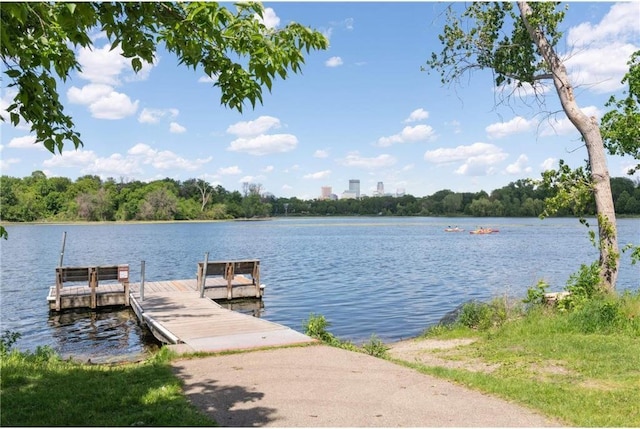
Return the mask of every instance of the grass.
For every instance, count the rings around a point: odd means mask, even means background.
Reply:
[[[538,305],[525,313],[517,311],[501,323],[479,330],[458,324],[452,327],[440,327],[427,332],[424,339],[476,338],[473,343],[446,350],[435,350],[428,352],[446,361],[486,362],[488,370],[451,368],[446,365],[428,366],[416,361],[403,363],[425,373],[452,380],[470,387],[529,406],[548,416],[557,418],[572,426],[591,427],[640,427],[640,320],[637,316],[640,308],[640,293],[615,299],[596,300],[575,311],[553,311]]]
[[[0,417],[0,426],[213,426],[215,422],[200,412],[188,402],[183,394],[180,380],[173,375],[169,363],[170,356],[163,350],[155,357],[139,364],[116,365],[89,365],[60,360],[48,349],[44,348],[32,353],[3,350],[0,360],[2,411]]]

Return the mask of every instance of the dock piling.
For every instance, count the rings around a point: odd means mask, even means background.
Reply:
[[[201,280],[200,285],[198,285],[200,289],[200,298],[204,298],[205,292],[206,275],[207,271],[209,252],[206,252],[203,267],[203,272],[202,270],[203,275],[201,275],[200,280]]]
[[[145,274],[145,262],[143,259],[141,262],[141,273],[140,292],[140,297],[141,301],[144,301],[144,294]]]

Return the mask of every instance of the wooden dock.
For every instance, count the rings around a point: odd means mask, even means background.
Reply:
[[[143,301],[140,296],[140,283],[131,283],[131,306],[138,317],[158,339],[181,353],[190,352],[215,352],[309,343],[315,340],[290,328],[269,321],[233,311],[225,308],[211,299],[201,298],[194,280],[180,280],[176,281],[150,282],[145,283],[145,296]]]
[[[309,343],[315,340],[290,328],[249,315],[236,312],[215,302],[231,303],[240,299],[250,299],[260,301],[264,292],[264,285],[259,283],[259,261],[253,260],[206,262],[198,264],[197,278],[191,279],[145,282],[143,275],[140,283],[129,283],[129,265],[102,267],[56,267],[56,285],[51,287],[47,299],[50,310],[55,311],[83,307],[95,309],[104,306],[123,305],[131,307],[142,324],[148,327],[157,339],[179,352],[215,352]]]

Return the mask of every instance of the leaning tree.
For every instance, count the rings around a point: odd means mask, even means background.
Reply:
[[[564,60],[558,53],[558,45],[562,38],[562,32],[558,29],[565,15],[565,8],[560,8],[557,2],[530,2],[520,1],[516,3],[504,2],[475,2],[466,7],[460,16],[449,10],[446,24],[439,38],[443,47],[440,53],[433,53],[427,63],[428,67],[439,72],[443,83],[448,84],[455,82],[473,70],[483,69],[492,70],[496,86],[504,86],[529,84],[535,89],[540,81],[551,81],[566,115],[581,135],[588,153],[587,182],[577,180],[573,183],[588,187],[588,192],[595,200],[598,225],[599,262],[601,286],[604,290],[614,291],[618,273],[619,259],[615,213],[604,144],[597,119],[586,115],[578,105]],[[562,177],[580,178],[581,174],[569,174],[564,170]]]

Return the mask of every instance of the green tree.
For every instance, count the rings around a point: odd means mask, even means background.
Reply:
[[[557,54],[557,47],[562,38],[561,25],[566,10],[558,8],[556,2],[532,2],[520,1],[516,3],[504,2],[476,2],[469,4],[459,18],[451,11],[440,38],[443,48],[439,54],[434,52],[427,62],[429,67],[439,72],[443,83],[456,82],[470,71],[477,69],[492,70],[496,85],[513,84],[520,86],[526,83],[533,86],[538,81],[551,80],[564,111],[584,140],[588,155],[589,181],[581,184],[594,195],[598,219],[598,230],[600,257],[600,276],[603,289],[614,290],[617,278],[619,259],[615,214],[603,139],[597,121],[583,113],[579,107],[563,59]]]
[[[173,220],[178,208],[178,201],[176,196],[169,190],[165,187],[158,187],[152,189],[140,203],[140,208],[138,214],[139,218],[143,220]]]
[[[619,100],[613,95],[605,106],[615,108],[603,116],[601,123],[601,131],[607,148],[612,155],[629,155],[640,161],[640,51],[636,51],[628,62],[630,69],[621,82],[628,85],[626,98]],[[633,174],[640,169],[640,162],[634,167],[628,173]]]

